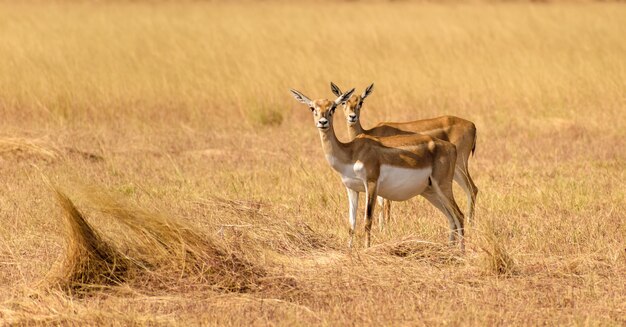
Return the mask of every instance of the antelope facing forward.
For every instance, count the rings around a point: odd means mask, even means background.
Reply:
[[[365,246],[369,248],[373,212],[375,207],[377,195],[396,201],[404,201],[421,194],[447,217],[450,228],[450,242],[458,241],[463,249],[463,228],[464,218],[454,199],[452,191],[452,183],[456,158],[456,149],[453,144],[425,135],[413,134],[379,138],[361,134],[348,143],[342,143],[336,137],[333,126],[333,115],[337,106],[348,99],[353,93],[354,89],[342,94],[334,101],[323,99],[313,101],[298,91],[292,89],[291,92],[296,100],[308,106],[313,113],[315,125],[318,129],[326,159],[333,169],[339,173],[348,193],[349,203],[350,237],[349,244],[351,248],[355,231],[359,192],[366,192],[365,227],[366,235]]]
[[[419,133],[452,143],[457,147],[457,157],[454,175],[454,179],[461,187],[467,195],[468,209],[468,221],[472,222],[474,217],[475,203],[478,190],[471,177],[468,170],[468,161],[470,154],[474,153],[476,142],[476,128],[474,123],[454,116],[443,116],[435,118],[405,122],[386,122],[380,123],[371,129],[367,130],[362,127],[360,120],[361,111],[364,100],[372,93],[374,84],[370,84],[361,95],[354,94],[342,103],[351,141],[361,134],[378,137]],[[377,199],[384,209],[379,216],[379,222],[381,230],[386,216],[389,220],[391,205],[390,198],[383,202],[383,196]],[[342,94],[338,86],[331,82],[331,91],[338,96]]]

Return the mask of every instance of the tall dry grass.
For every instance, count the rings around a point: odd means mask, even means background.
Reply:
[[[626,228],[626,178],[624,98],[626,82],[625,7],[618,3],[570,3],[548,4],[506,3],[441,4],[404,2],[282,3],[2,2],[0,6],[0,285],[0,322],[8,324],[335,325],[495,325],[616,325],[625,324]],[[476,122],[480,140],[469,167],[480,190],[477,202],[477,225],[468,227],[465,255],[446,245],[446,220],[419,198],[393,207],[393,219],[382,232],[375,231],[372,249],[347,250],[347,208],[345,191],[323,158],[309,113],[290,98],[287,90],[293,86],[311,97],[330,97],[329,81],[359,89],[375,81],[376,89],[364,107],[363,119],[366,128],[381,120],[410,120],[452,113]],[[64,187],[61,210],[41,175]],[[45,276],[57,276],[56,283],[40,283]],[[66,232],[63,215],[75,226]],[[339,120],[337,128],[341,138],[346,131]],[[70,287],[48,287],[69,282]]]
[[[259,280],[267,274],[262,267],[255,266],[209,234],[202,233],[180,223],[176,219],[139,209],[125,203],[111,195],[91,188],[82,190],[83,195],[96,210],[107,215],[120,224],[129,229],[130,235],[121,236],[120,230],[114,237],[103,238],[76,207],[72,200],[60,190],[55,191],[59,203],[65,213],[67,228],[66,237],[67,241],[65,259],[56,272],[51,274],[51,284],[67,291],[90,291],[89,286],[98,288],[125,283],[149,289],[167,288],[180,283],[205,285],[216,290],[248,292],[262,286]],[[119,248],[125,249],[123,254]]]
[[[182,120],[220,126],[224,118],[232,124],[275,123],[281,121],[273,115],[290,116],[295,105],[287,102],[286,89],[296,87],[315,97],[329,97],[328,82],[332,80],[343,85],[363,87],[370,81],[376,82],[376,97],[370,98],[371,119],[410,119],[439,112],[470,113],[479,110],[491,120],[502,124],[512,118],[504,112],[511,110],[538,119],[557,117],[571,120],[583,112],[591,123],[605,119],[624,105],[624,47],[621,37],[626,31],[623,23],[624,9],[621,4],[565,4],[550,6],[535,6],[524,3],[444,6],[436,4],[386,3],[359,4],[347,3],[264,4],[188,3],[181,5],[113,2],[93,4],[0,4],[0,13],[3,23],[1,56],[4,62],[0,82],[4,112],[22,117],[28,113],[48,119],[93,119]]]

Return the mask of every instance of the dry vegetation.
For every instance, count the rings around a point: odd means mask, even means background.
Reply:
[[[626,325],[626,63],[626,6],[616,3],[505,4],[351,3],[183,3],[92,2],[1,4],[0,15],[0,324],[183,325],[195,324],[296,325]],[[287,90],[294,86],[312,97],[331,97],[328,82],[362,88],[374,80],[377,89],[367,102],[363,117],[366,128],[381,120],[406,120],[453,114],[475,121],[478,128],[478,147],[469,165],[478,186],[477,224],[468,229],[465,255],[446,245],[447,225],[444,218],[420,198],[394,206],[392,223],[381,233],[375,228],[373,248],[347,250],[347,201],[341,182],[325,163],[309,112],[293,100]]]

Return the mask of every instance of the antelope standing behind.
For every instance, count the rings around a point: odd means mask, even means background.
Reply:
[[[396,201],[404,201],[421,194],[447,217],[450,229],[450,241],[459,243],[463,249],[463,230],[464,218],[453,197],[452,186],[456,156],[456,149],[453,144],[426,135],[412,134],[378,138],[366,135],[360,135],[348,143],[342,143],[336,137],[333,125],[333,115],[338,105],[348,99],[353,93],[354,89],[342,94],[334,102],[326,99],[311,100],[300,92],[292,89],[291,92],[296,100],[308,106],[313,113],[315,125],[318,129],[324,153],[330,166],[340,174],[348,194],[349,202],[350,237],[349,246],[352,246],[356,226],[359,192],[366,192],[365,227],[366,237],[364,246],[369,247],[371,243],[370,238],[372,219],[377,195]]]
[[[364,100],[372,93],[374,84],[370,84],[361,95],[355,94],[342,103],[343,109],[351,141],[361,134],[378,137],[418,133],[423,134],[452,143],[457,147],[457,159],[455,168],[454,179],[461,187],[467,195],[468,209],[467,213],[469,223],[473,221],[475,210],[475,203],[478,190],[472,179],[468,170],[468,162],[470,155],[474,153],[476,144],[476,129],[475,124],[467,120],[453,116],[443,116],[435,118],[405,122],[383,122],[370,129],[364,129],[361,124],[360,115]],[[378,200],[383,208],[379,216],[379,228],[383,228],[385,219],[389,220],[391,208],[391,201],[380,196]],[[331,90],[337,96],[342,94],[338,86],[331,82]]]

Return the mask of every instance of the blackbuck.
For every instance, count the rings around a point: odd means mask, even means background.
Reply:
[[[334,101],[325,99],[311,100],[300,92],[292,89],[291,92],[296,100],[306,105],[312,111],[315,125],[318,129],[325,157],[332,168],[340,174],[349,197],[349,210],[350,232],[349,246],[352,247],[356,224],[359,193],[364,192],[366,196],[365,225],[365,247],[370,246],[372,219],[377,196],[394,201],[405,201],[420,194],[443,213],[449,222],[451,242],[457,242],[463,247],[463,232],[464,217],[453,197],[452,184],[456,159],[456,149],[454,145],[427,135],[413,134],[384,137],[375,137],[364,134],[359,135],[346,144],[337,139],[333,125],[333,115],[338,106],[350,98],[355,89],[342,94]]]
[[[361,95],[354,94],[342,103],[342,105],[351,141],[360,135],[383,137],[419,133],[452,143],[456,146],[457,157],[454,175],[454,179],[466,193],[468,205],[467,214],[469,223],[473,221],[475,210],[475,203],[478,190],[472,179],[468,170],[468,162],[470,155],[474,153],[476,142],[476,128],[474,123],[454,116],[443,116],[435,118],[405,122],[381,122],[371,129],[363,129],[360,117],[364,100],[372,93],[374,84],[370,84]],[[378,197],[379,202],[384,209],[379,216],[379,223],[381,230],[385,220],[389,220],[392,199],[387,199],[383,201],[383,197]],[[338,86],[331,82],[331,91],[339,97],[342,93]]]

